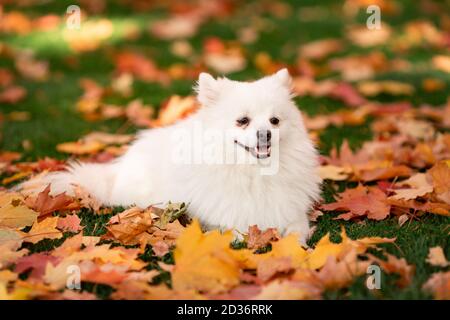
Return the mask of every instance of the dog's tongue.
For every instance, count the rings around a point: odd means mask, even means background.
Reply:
[[[257,145],[255,148],[255,153],[258,155],[265,156],[269,154],[270,152],[270,146],[266,145]]]

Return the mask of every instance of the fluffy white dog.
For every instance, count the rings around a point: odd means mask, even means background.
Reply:
[[[108,164],[72,164],[68,171],[49,174],[46,181],[51,184],[51,194],[66,192],[72,195],[74,185],[79,185],[106,205],[137,206],[143,207],[169,202],[187,202],[190,215],[197,218],[207,228],[231,229],[244,234],[252,224],[262,229],[273,227],[284,233],[297,232],[301,243],[305,244],[309,231],[308,212],[320,194],[320,179],[317,172],[318,156],[304,126],[301,114],[292,99],[290,74],[284,69],[271,76],[252,82],[239,82],[223,78],[215,79],[207,73],[200,74],[196,89],[201,107],[198,112],[186,119],[168,127],[142,131],[124,155]]]

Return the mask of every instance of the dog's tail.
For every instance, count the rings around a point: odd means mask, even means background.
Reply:
[[[86,191],[102,203],[107,204],[110,199],[110,195],[114,184],[115,174],[113,164],[80,163],[74,162],[68,165],[65,171],[51,172],[45,175],[39,175],[34,178],[19,185],[18,188],[24,195],[36,194],[44,190],[50,184],[50,194],[55,195],[65,193],[70,196],[74,196],[78,186]]]

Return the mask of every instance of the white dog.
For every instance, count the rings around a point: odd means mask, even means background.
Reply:
[[[238,82],[223,78],[215,79],[207,73],[200,74],[196,89],[201,107],[194,115],[172,126],[142,131],[124,155],[108,164],[74,164],[65,172],[52,173],[48,177],[52,194],[64,193],[73,194],[73,185],[79,185],[106,205],[136,206],[145,207],[154,204],[163,204],[169,201],[188,203],[190,216],[197,217],[206,228],[233,229],[244,234],[252,224],[262,229],[273,227],[284,233],[297,232],[301,243],[305,244],[309,231],[308,212],[319,196],[321,180],[317,172],[318,158],[317,153],[305,129],[301,114],[292,100],[290,75],[285,68],[273,75],[254,82]]]

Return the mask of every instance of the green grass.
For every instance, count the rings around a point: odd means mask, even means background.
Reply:
[[[78,54],[71,51],[62,39],[61,30],[46,32],[35,32],[22,36],[0,34],[0,41],[16,48],[32,48],[39,58],[50,61],[51,78],[46,82],[36,82],[18,78],[17,83],[24,86],[28,92],[27,98],[16,105],[1,105],[1,112],[29,111],[32,120],[23,122],[1,122],[0,150],[18,151],[23,153],[23,160],[34,160],[47,156],[62,158],[67,157],[57,152],[55,146],[59,143],[75,140],[93,130],[116,131],[124,122],[119,120],[109,121],[85,122],[75,109],[75,104],[82,93],[79,83],[80,78],[91,78],[105,85],[109,83],[115,67],[108,53],[112,50],[130,49],[147,54],[163,69],[177,62],[189,62],[172,55],[168,50],[170,43],[153,37],[146,31],[148,22],[166,15],[164,10],[137,13],[115,1],[108,1],[108,10],[101,16],[112,20],[115,28],[114,36],[103,46],[94,52]],[[365,287],[364,278],[360,278],[347,290],[336,292],[328,292],[326,296],[331,299],[368,299],[372,298],[403,299],[430,298],[420,290],[422,283],[437,269],[426,264],[425,259],[429,248],[438,245],[444,248],[446,255],[450,257],[448,218],[430,215],[425,215],[400,227],[394,217],[379,222],[365,221],[361,224],[333,220],[331,215],[325,215],[319,219],[316,232],[310,243],[314,243],[327,232],[331,233],[333,239],[337,239],[340,227],[344,225],[350,237],[381,236],[398,238],[395,244],[384,245],[388,251],[402,257],[416,266],[416,274],[411,285],[404,289],[396,288],[393,276],[383,276],[381,291],[370,291]],[[248,68],[231,76],[235,79],[252,79],[262,75],[255,67],[252,61],[255,54],[262,51],[267,52],[276,60],[291,63],[295,62],[296,48],[310,40],[332,37],[345,37],[345,27],[351,23],[364,23],[365,16],[363,12],[353,22],[338,14],[343,1],[301,1],[289,0],[293,9],[291,15],[285,19],[276,18],[267,12],[259,16],[271,27],[262,31],[258,41],[253,44],[244,46],[249,59]],[[443,73],[426,69],[422,65],[433,56],[442,52],[421,46],[401,56],[414,65],[410,72],[390,72],[376,77],[380,79],[393,79],[412,84],[418,89],[410,101],[415,105],[426,103],[436,106],[445,102],[450,84],[450,77]],[[241,1],[245,9],[228,18],[207,22],[195,37],[189,40],[197,54],[201,53],[202,43],[207,37],[216,36],[225,39],[236,39],[236,29],[245,25],[259,14],[250,8],[258,7],[258,1]],[[135,80],[133,96],[126,99],[117,99],[110,102],[123,104],[135,98],[139,98],[155,107],[173,94],[187,95],[191,93],[192,81],[175,81],[167,87]],[[354,149],[372,137],[368,123],[360,126],[330,127],[321,134],[320,152],[326,155],[332,147],[340,145],[345,138]],[[403,12],[398,16],[383,16],[383,20],[391,24],[398,33],[405,22],[425,18],[431,21],[438,21],[436,16],[424,14],[416,2],[401,1]],[[305,97],[297,99],[300,108],[309,114],[332,112],[343,107],[342,103],[326,98]],[[63,14],[67,6],[75,2],[58,0],[45,2],[35,7],[19,9],[33,17],[50,13]],[[85,234],[100,235],[105,231],[104,226],[109,216],[96,216],[84,211],[81,216]],[[427,93],[420,89],[420,82],[427,77],[439,78],[446,83],[446,89],[435,93]],[[300,11],[320,5],[326,15],[324,19],[311,21],[299,20]],[[141,36],[135,40],[125,40],[121,31],[124,24],[132,22],[141,29]],[[45,240],[29,248],[36,252],[44,251],[60,244],[62,240]],[[84,288],[103,297],[111,295],[111,288],[84,283]],[[367,52],[371,50],[349,46],[340,56]],[[10,59],[1,57],[0,66],[13,70],[13,63]],[[149,263],[149,268],[157,267],[149,251],[141,257]],[[404,99],[380,95],[379,101],[392,102]],[[382,46],[381,50],[389,57],[400,56],[387,48]],[[23,140],[31,141],[32,150],[23,150]],[[78,66],[74,67],[67,63],[67,57],[77,60]],[[163,274],[157,281],[169,283],[168,274]],[[324,197],[330,202],[331,194],[325,192]],[[6,11],[17,8],[6,6]],[[164,257],[170,263],[172,256]]]

